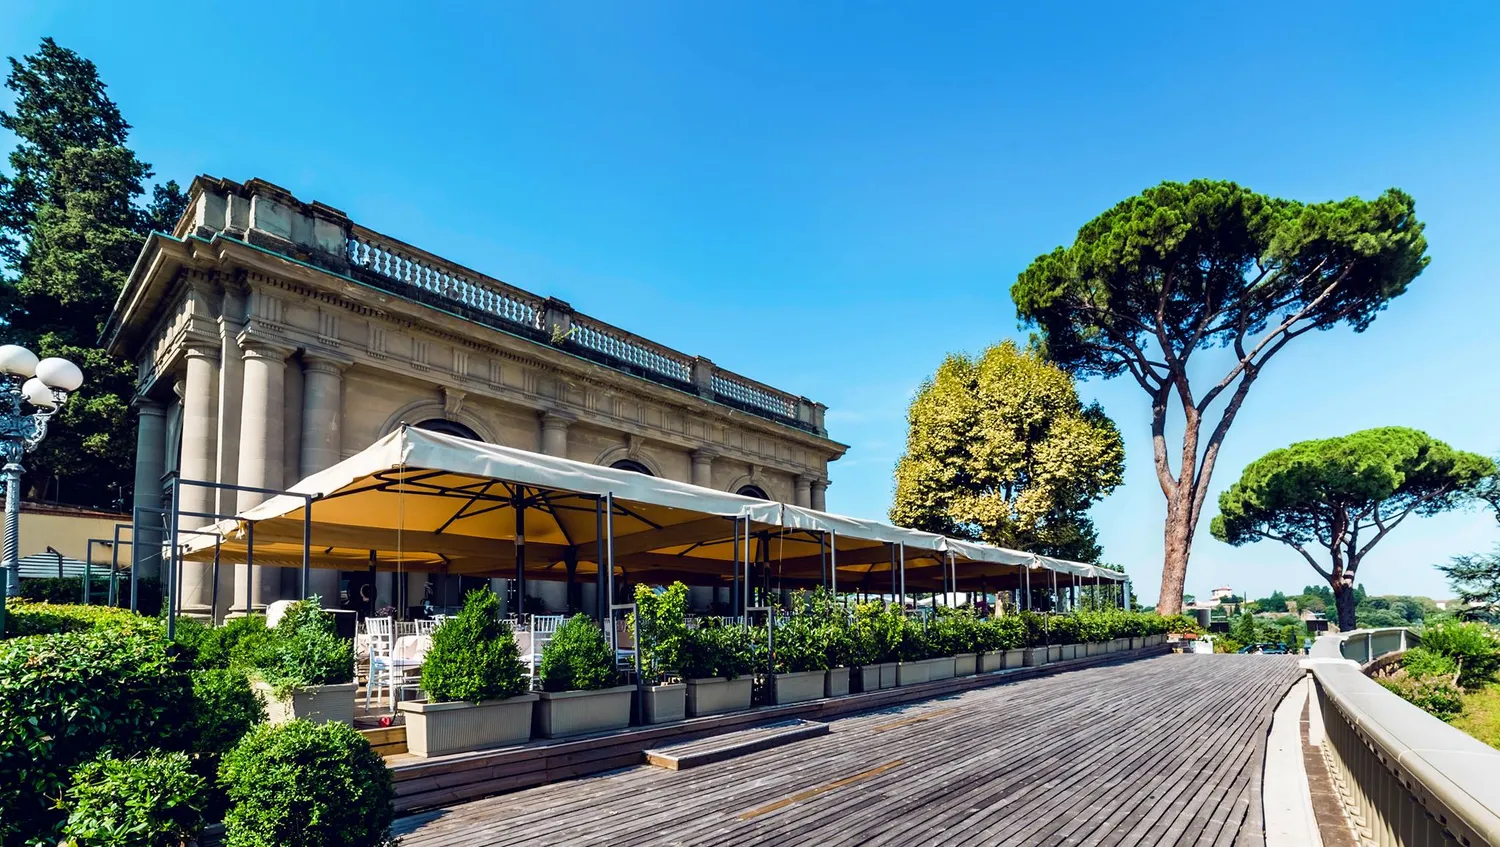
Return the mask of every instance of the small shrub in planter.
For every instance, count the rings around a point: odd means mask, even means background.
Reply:
[[[576,615],[562,624],[544,648],[538,673],[543,690],[550,692],[575,691],[594,691],[614,686],[618,678],[614,653],[601,630],[586,616]]]
[[[529,680],[519,657],[518,646],[508,627],[498,620],[499,599],[487,589],[475,589],[466,596],[463,610],[436,630],[422,669],[422,686],[429,700],[422,703],[403,702],[397,706],[406,717],[408,750],[414,754],[424,756],[487,748],[527,740],[531,735],[533,702],[537,695],[528,694]]]
[[[256,726],[225,756],[218,775],[230,801],[225,820],[225,847],[280,847],[293,844],[305,847],[359,847],[396,844],[390,833],[393,816],[394,787],[391,773],[363,736],[345,724],[292,721],[285,724]]]
[[[751,629],[736,625],[725,625],[720,619],[710,618],[701,621],[697,629],[691,631],[686,644],[681,672],[688,686],[687,711],[690,716],[713,714],[747,708],[751,705],[751,684],[748,678],[740,679],[755,669],[757,656],[756,639]]]
[[[636,586],[635,595],[638,617],[635,623],[639,630],[638,648],[641,653],[642,672],[650,679],[658,680],[680,670],[689,634],[686,622],[688,607],[688,590],[686,584],[675,582],[660,593],[644,583]]]
[[[74,772],[72,782],[62,802],[69,815],[63,826],[63,847],[176,847],[197,837],[203,826],[208,783],[195,772],[187,754],[156,751],[128,760],[106,756],[84,764]]]
[[[507,625],[499,621],[500,601],[494,593],[485,589],[477,589],[467,594],[462,611],[434,631],[431,646],[424,660],[421,679],[424,692],[434,702],[479,702],[506,698],[525,693],[528,687],[527,672],[519,657],[519,648]]]
[[[126,757],[154,748],[178,748],[191,706],[191,687],[185,664],[157,630],[135,631],[103,629],[0,640],[0,788],[0,843],[11,844],[14,839],[55,833],[64,816],[53,806],[70,782],[70,771],[105,749]]]
[[[276,627],[260,632],[254,624],[245,624],[230,652],[233,664],[247,669],[252,676],[267,684],[277,698],[283,698],[296,691],[321,686],[351,684],[354,677],[354,661],[352,644],[337,637],[333,616],[321,608],[319,598],[314,597],[290,605]]]
[[[629,726],[632,686],[619,686],[614,652],[600,628],[586,616],[576,615],[563,623],[544,648],[538,673],[543,690],[535,712],[538,733],[549,738],[621,728]]]

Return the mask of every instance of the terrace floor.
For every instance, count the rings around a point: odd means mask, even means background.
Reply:
[[[822,847],[871,844],[1162,845],[1261,845],[1260,781],[1268,726],[1276,704],[1302,673],[1294,656],[1165,655],[1070,671],[832,720],[829,735],[685,771],[638,766],[425,812],[396,822],[404,847],[448,847],[513,844],[626,845],[812,844]]]

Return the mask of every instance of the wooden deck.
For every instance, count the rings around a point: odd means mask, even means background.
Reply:
[[[677,845],[814,844],[818,847],[888,844],[1249,845],[1261,845],[1260,775],[1269,719],[1277,702],[1302,673],[1294,657],[1168,655],[1023,680],[904,706],[833,719],[829,735],[683,772],[639,766],[434,810],[397,821],[405,847],[523,844]]]

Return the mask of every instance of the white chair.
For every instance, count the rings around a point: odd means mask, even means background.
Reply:
[[[372,688],[376,690],[376,699],[380,697],[377,689],[394,686],[391,661],[395,639],[394,620],[389,617],[370,617],[365,620],[369,659],[365,708],[369,712]],[[394,699],[391,707],[394,712]]]
[[[537,677],[542,656],[545,647],[563,621],[563,616],[532,615],[529,633],[530,646],[523,653],[523,661],[527,666],[533,688],[537,687]]]
[[[414,621],[414,634],[419,635],[431,635],[438,624],[436,617],[427,619],[421,619]]]

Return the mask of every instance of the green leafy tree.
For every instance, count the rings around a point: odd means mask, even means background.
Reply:
[[[1441,565],[1437,567],[1447,577],[1461,604],[1465,607],[1461,613],[1467,616],[1500,623],[1500,544],[1494,550],[1488,554],[1471,554],[1454,557],[1448,565]]]
[[[1362,431],[1343,437],[1302,442],[1274,451],[1248,466],[1240,479],[1219,497],[1220,514],[1211,522],[1214,537],[1237,546],[1266,539],[1279,541],[1295,549],[1329,583],[1338,614],[1338,626],[1345,631],[1356,627],[1356,608],[1364,593],[1355,587],[1355,575],[1371,549],[1411,514],[1432,515],[1461,505],[1480,481],[1496,472],[1495,464],[1484,456],[1458,451],[1420,431],[1395,426]],[[1308,550],[1314,543],[1328,552],[1327,567]]]
[[[152,171],[126,145],[129,127],[105,89],[94,64],[47,38],[34,55],[11,60],[6,85],[16,96],[12,111],[0,113],[0,124],[19,139],[9,158],[10,175],[0,174],[0,315],[9,342],[27,345],[40,355],[68,357],[83,368],[85,383],[59,414],[48,438],[27,463],[27,494],[92,506],[116,506],[124,502],[133,476],[134,423],[128,407],[134,376],[129,363],[110,356],[98,346],[98,336],[150,229],[170,229],[187,204],[176,182],[155,187],[150,203],[138,205]]]
[[[1169,615],[1179,612],[1191,545],[1221,446],[1249,391],[1271,359],[1295,339],[1311,331],[1346,324],[1359,332],[1427,266],[1426,241],[1411,197],[1393,188],[1375,199],[1304,203],[1265,196],[1230,182],[1198,180],[1187,183],[1166,182],[1126,200],[1083,226],[1073,244],[1036,258],[1011,289],[1022,323],[1036,328],[1048,356],[1075,375],[1112,377],[1127,374],[1148,394],[1155,472],[1167,503],[1160,610]],[[1224,349],[1230,356],[1222,375],[1203,380],[1204,366],[1194,362],[1193,353]],[[1175,452],[1168,444],[1169,415],[1183,434]]]
[[[896,493],[889,517],[897,524],[1082,561],[1094,561],[1100,553],[1087,508],[1121,483],[1124,464],[1123,443],[1117,428],[1097,405],[1083,406],[1067,373],[1007,340],[986,350],[979,358],[950,354],[930,380],[921,385],[908,411],[909,429],[907,449],[896,468]]]

